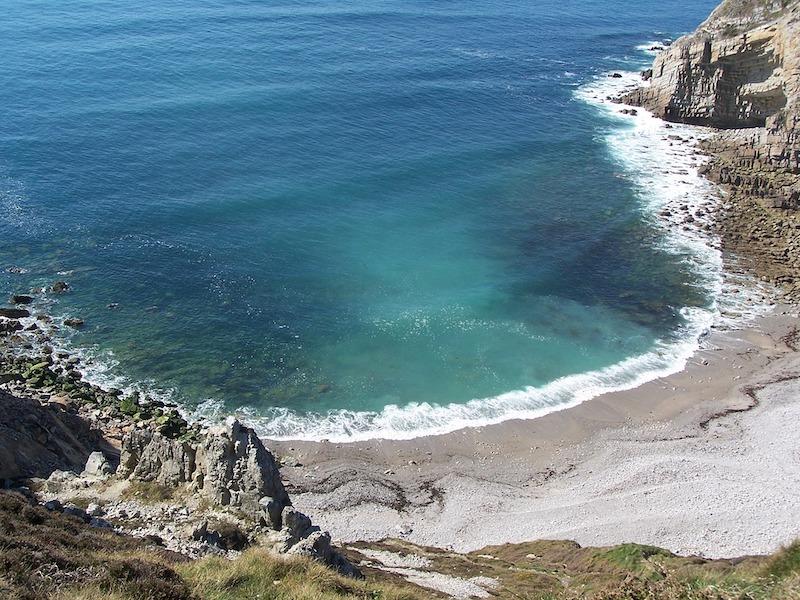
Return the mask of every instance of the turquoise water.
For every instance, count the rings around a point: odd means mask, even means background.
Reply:
[[[620,123],[576,98],[575,91],[609,69],[636,69],[651,60],[635,46],[691,30],[716,2],[485,1],[326,2],[17,0],[5,5],[0,27],[0,265],[24,267],[27,274],[0,273],[2,294],[66,278],[74,288],[49,308],[55,313],[81,316],[87,326],[68,341],[113,364],[112,374],[168,392],[187,405],[247,411],[268,435],[302,437],[369,435],[389,412],[397,417],[390,426],[409,436],[421,426],[447,429],[454,414],[437,408],[543,387],[566,376],[601,370],[686,335],[683,307],[708,307],[713,300],[690,265],[663,244],[663,232],[653,227],[634,181],[622,174],[603,137]],[[504,409],[487,399],[463,419],[492,419]]]

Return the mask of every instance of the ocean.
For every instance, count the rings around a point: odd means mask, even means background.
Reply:
[[[85,319],[83,329],[60,328],[58,343],[85,355],[88,377],[174,400],[194,415],[240,414],[266,437],[292,439],[406,438],[541,414],[613,389],[627,388],[682,367],[720,313],[721,259],[711,238],[658,217],[668,203],[707,202],[713,193],[696,173],[698,161],[666,140],[662,125],[646,115],[622,116],[602,98],[652,61],[651,48],[697,27],[716,1],[386,1],[121,0],[17,0],[6,4],[0,26],[0,294],[4,296],[66,280],[71,292],[39,297],[36,310]]]

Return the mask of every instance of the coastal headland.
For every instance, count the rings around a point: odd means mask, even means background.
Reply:
[[[603,572],[603,584],[643,586],[641,598],[688,565],[730,574],[742,565],[756,573],[787,573],[779,558],[716,562],[709,559],[777,552],[800,536],[800,459],[795,425],[800,418],[800,278],[800,225],[796,213],[800,200],[800,40],[798,2],[727,0],[693,33],[664,48],[637,87],[601,100],[634,119],[639,109],[663,120],[656,135],[679,153],[708,156],[695,167],[719,186],[717,195],[700,206],[681,206],[666,215],[675,227],[698,227],[719,241],[729,278],[723,292],[753,314],[721,315],[682,370],[629,389],[606,394],[535,419],[517,420],[409,440],[369,440],[350,443],[260,440],[253,429],[232,417],[222,423],[193,422],[176,406],[85,382],[80,358],[52,346],[54,328],[83,326],[77,317],[60,323],[34,309],[37,295],[18,294],[0,312],[0,477],[16,492],[3,495],[2,515],[24,514],[27,523],[62,529],[85,527],[96,551],[120,535],[130,552],[158,551],[163,571],[157,580],[175,578],[170,597],[190,598],[211,581],[181,565],[190,558],[268,561],[245,548],[256,546],[290,564],[323,563],[348,579],[319,579],[345,597],[512,597],[541,590],[580,594],[590,588],[572,588],[576,572]],[[2,551],[8,573],[0,572],[0,590],[13,594],[28,586],[31,598],[47,597],[58,579],[10,560],[14,551],[46,556],[34,532],[22,541],[18,522],[4,516],[0,523],[10,546]],[[505,578],[515,568],[539,574],[556,563],[572,575],[534,584]],[[63,568],[67,588],[100,564],[74,562]],[[350,581],[364,575],[401,587],[377,592]],[[696,136],[675,136],[671,122],[705,128]],[[279,590],[286,573],[273,565],[267,585]],[[69,282],[54,282],[43,294],[69,294]],[[773,298],[768,303],[747,301],[756,287]],[[602,552],[580,546],[627,545]],[[232,590],[254,574],[230,579]],[[671,553],[698,556],[686,563]],[[221,563],[199,563],[224,572]],[[196,590],[180,586],[199,579]],[[601,562],[613,554],[613,569]]]

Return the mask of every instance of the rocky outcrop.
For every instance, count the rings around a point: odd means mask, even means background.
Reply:
[[[333,548],[329,534],[312,525],[310,518],[293,508],[281,479],[277,463],[253,430],[230,418],[223,426],[206,429],[194,440],[171,437],[151,428],[137,428],[128,433],[123,440],[117,477],[152,482],[171,488],[184,488],[204,498],[216,507],[231,507],[266,530],[261,536],[261,542],[279,552],[307,556],[321,561],[348,575],[356,576],[359,572]],[[205,523],[192,534],[195,539],[210,539],[216,536]]]
[[[794,124],[785,120],[797,114],[798,86],[798,68],[800,64],[800,27],[797,20],[800,8],[796,0],[783,9],[780,2],[745,3],[740,0],[727,0],[692,34],[680,39],[659,55],[648,73],[649,84],[627,95],[623,100],[627,103],[643,106],[666,120],[724,128],[766,127],[792,129]]]
[[[665,120],[714,127],[722,130],[703,143],[703,147],[712,157],[705,171],[709,178],[728,187],[732,192],[727,201],[727,211],[719,221],[725,250],[751,258],[750,264],[763,279],[780,284],[787,290],[790,300],[800,301],[800,265],[786,260],[794,256],[797,243],[793,214],[800,206],[800,2],[796,0],[725,0],[695,32],[678,40],[656,57],[652,68],[645,72],[643,86],[622,96],[621,102],[644,107]]]
[[[232,506],[240,509],[250,516],[269,524],[276,529],[281,529],[281,513],[290,502],[280,478],[280,474],[274,457],[264,446],[253,430],[232,419],[223,426],[206,430],[196,442],[172,438],[150,428],[134,429],[123,440],[117,476],[153,482],[172,488],[184,485],[219,506]]]

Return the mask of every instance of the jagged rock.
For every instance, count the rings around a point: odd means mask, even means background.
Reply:
[[[63,320],[64,325],[75,328],[80,328],[85,324],[84,320],[79,318],[67,318]]]
[[[97,477],[104,477],[113,473],[114,469],[102,452],[96,451],[90,454],[82,474]]]
[[[253,514],[261,512],[263,508],[260,502],[265,496],[272,498],[272,502],[285,506],[289,503],[287,494],[281,481],[277,464],[273,456],[264,446],[253,430],[242,425],[234,418],[223,427],[210,430],[198,446],[197,453],[197,462],[201,469],[202,479],[199,486],[202,492],[222,505],[233,505]],[[282,524],[271,518],[272,525],[277,528]]]
[[[221,427],[206,431],[197,442],[181,441],[147,429],[134,429],[123,440],[118,473],[123,478],[130,477],[173,487],[188,483],[199,493],[221,506],[235,506],[255,519],[264,519],[275,529],[281,528],[280,513],[289,503],[288,495],[284,489],[274,457],[265,447],[253,430],[233,419]]]
[[[123,438],[118,475],[124,478],[130,477],[145,481],[152,481],[164,486],[173,487],[192,482],[197,474],[195,461],[196,449],[189,443],[170,438],[149,429],[135,429]]]
[[[287,506],[282,513],[282,520],[283,528],[290,534],[291,538],[298,540],[308,533],[312,525],[311,519],[300,511],[291,506]]]
[[[205,430],[195,442],[172,438],[150,428],[133,429],[123,439],[117,476],[155,482],[170,487],[184,486],[222,506],[234,506],[257,523],[270,528],[259,535],[262,543],[276,551],[304,555],[321,561],[350,576],[360,576],[359,572],[331,546],[330,535],[313,526],[310,518],[292,507],[282,482],[276,461],[252,429],[244,426],[235,419],[230,419],[222,426]],[[206,521],[188,532],[195,541],[204,541],[224,549],[239,549],[248,543],[246,536],[233,524],[217,524],[213,526]]]
[[[0,317],[4,317],[10,319],[18,319],[23,318],[30,317],[31,313],[27,309],[13,308],[0,308]]]
[[[67,292],[70,288],[69,284],[63,281],[57,281],[52,284],[51,289],[50,287],[51,292],[59,294],[62,293]]]
[[[33,296],[19,294],[15,294],[10,297],[10,303],[15,304],[26,304],[24,305],[30,304],[33,300]]]

